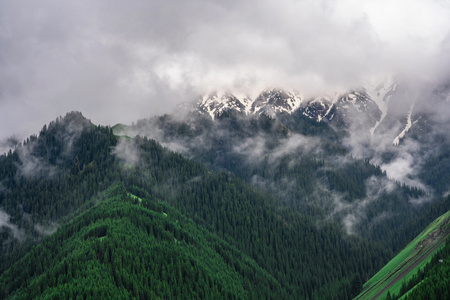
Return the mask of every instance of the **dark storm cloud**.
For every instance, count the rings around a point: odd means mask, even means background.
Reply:
[[[47,121],[72,110],[79,110],[95,122],[104,124],[127,123],[140,118],[169,111],[178,103],[192,99],[196,94],[220,88],[252,93],[268,86],[295,88],[307,93],[356,85],[369,78],[395,73],[401,73],[426,80],[436,80],[447,74],[444,67],[449,60],[449,5],[442,1],[317,1],[205,1],[201,0],[185,1],[14,1],[4,0],[0,4],[0,137],[7,137],[14,133],[23,135],[35,132]]]

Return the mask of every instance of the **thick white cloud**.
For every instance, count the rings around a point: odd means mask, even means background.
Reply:
[[[198,93],[217,88],[227,88],[251,93],[269,86],[290,87],[306,92],[352,86],[372,77],[395,73],[407,74],[412,78],[431,80],[438,79],[445,74],[449,60],[450,42],[450,7],[446,1],[401,0],[397,1],[355,1],[347,0],[329,1],[295,0],[229,1],[180,0],[158,1],[21,1],[5,0],[0,2],[0,139],[16,133],[22,134],[36,132],[44,123],[71,110],[79,110],[95,122],[105,124],[120,122],[130,122],[136,119],[169,111],[177,103],[188,100]]]

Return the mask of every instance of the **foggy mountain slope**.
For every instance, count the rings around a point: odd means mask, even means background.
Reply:
[[[149,1],[20,1],[0,1],[0,155],[0,240],[0,293],[7,287],[5,298],[27,298],[28,286],[33,281],[31,292],[51,294],[48,284],[60,291],[76,271],[90,270],[89,283],[102,284],[101,272],[106,276],[102,290],[123,292],[123,297],[146,298],[138,292],[152,286],[154,295],[170,299],[184,277],[192,279],[186,287],[188,296],[208,298],[271,298],[281,290],[281,298],[308,299],[348,299],[358,293],[361,284],[431,221],[450,208],[450,17],[449,1],[398,0],[394,1],[316,1],[312,0],[210,1],[195,0]],[[73,264],[57,261],[50,250],[37,257],[33,251],[46,239],[55,251],[72,237],[74,254],[90,259]],[[134,249],[115,252],[104,231],[113,234],[114,222],[134,229],[115,236],[114,241],[122,239]],[[195,248],[195,236],[214,244],[221,239],[228,252],[218,247]],[[159,247],[155,265],[146,264],[149,243]],[[134,214],[118,219],[107,214],[115,205]],[[115,202],[105,196],[109,188],[124,187]],[[95,287],[88,293],[62,296],[96,298]],[[228,271],[231,277],[216,281],[220,269]],[[69,227],[78,216],[83,220],[83,228]],[[164,215],[161,207],[170,208],[179,219]],[[194,225],[191,232],[179,221],[187,219]],[[205,261],[198,252],[204,249],[211,255]],[[77,111],[43,125],[68,111]]]
[[[400,182],[426,189],[417,177],[426,170],[423,166],[423,160],[434,155],[432,149],[437,153],[442,145],[446,143],[448,139],[442,131],[448,119],[447,113],[450,109],[448,85],[444,83],[440,84],[418,85],[414,86],[404,81],[388,78],[387,80],[344,92],[321,96],[310,99],[304,99],[298,94],[277,89],[267,90],[261,94],[253,101],[246,97],[246,108],[223,104],[219,98],[209,104],[208,109],[211,114],[217,117],[227,112],[235,112],[242,117],[246,116],[250,119],[257,116],[261,113],[278,120],[282,120],[292,132],[298,126],[294,123],[303,122],[303,118],[297,116],[302,115],[318,123],[325,123],[335,131],[335,135],[341,138],[333,144],[345,148],[355,157],[362,159],[370,159],[373,164],[378,165],[385,171],[390,171],[387,175],[391,178]],[[197,108],[190,106],[192,112],[204,113],[201,104]],[[257,107],[257,111],[249,109],[251,102],[253,107]],[[401,169],[395,170],[396,165]]]
[[[392,129],[392,121],[396,120],[403,124],[403,129],[406,125],[405,120],[400,120],[399,115],[404,114],[410,110],[412,104],[408,106],[412,99],[400,96],[401,93],[406,94],[404,90],[398,88],[399,83],[391,78],[384,81],[348,91],[336,91],[331,93],[305,98],[298,92],[285,90],[278,88],[264,90],[253,100],[247,95],[234,96],[232,92],[214,92],[191,104],[184,107],[208,114],[213,119],[227,111],[235,111],[246,115],[265,114],[275,118],[277,114],[284,113],[291,114],[298,109],[304,115],[318,122],[325,121],[336,126],[342,126],[350,130],[357,128],[362,131],[362,126],[366,135],[368,131],[373,135],[378,132],[377,128],[382,124],[381,128],[386,127]],[[399,98],[403,99],[403,104]]]
[[[347,109],[349,120],[359,120],[354,128],[364,130],[352,132],[343,124],[337,126],[329,122],[317,122],[304,115],[300,108],[290,113],[280,113],[274,116],[246,114],[231,109],[223,112],[212,120],[209,116],[193,112],[184,117],[166,116],[140,120],[133,126],[123,129],[123,134],[147,136],[159,141],[166,147],[205,164],[212,170],[225,170],[240,177],[261,190],[274,194],[284,203],[302,212],[307,211],[319,218],[331,218],[340,222],[349,233],[362,234],[368,238],[382,240],[387,243],[393,239],[407,241],[412,235],[405,229],[393,233],[390,229],[407,220],[412,220],[420,216],[422,204],[439,200],[440,195],[434,193],[434,187],[425,182],[420,176],[425,169],[422,163],[414,164],[424,151],[417,147],[404,151],[409,144],[393,145],[392,140],[380,145],[371,143],[369,129],[373,128],[376,118],[380,118],[384,113],[375,108],[375,101],[370,100],[367,91],[340,97],[340,105],[349,107],[357,104],[361,111]],[[369,119],[371,123],[364,127],[359,123]],[[350,118],[363,113],[367,118]],[[360,144],[361,138],[368,143]],[[372,116],[364,113],[372,111]]]
[[[139,199],[149,200],[153,208],[162,202],[245,254],[277,281],[290,297],[311,297],[314,293],[325,299],[337,294],[349,299],[353,293],[350,282],[357,278],[368,278],[428,222],[448,207],[448,198],[430,197],[427,191],[390,180],[381,168],[366,160],[351,157],[352,149],[344,144],[349,134],[338,131],[327,123],[313,121],[298,111],[280,114],[276,118],[265,115],[248,115],[227,110],[215,118],[194,112],[183,118],[168,115],[137,121],[134,126],[117,126],[115,136],[111,128],[93,125],[79,113],[71,113],[45,126],[40,134],[0,158],[1,184],[1,206],[2,270],[9,268],[34,245],[75,217],[105,201],[104,190],[120,183],[139,206]]]
[[[95,126],[80,113],[72,112],[44,126],[38,135],[32,135],[14,149],[6,154],[0,156],[0,209],[7,217],[9,226],[5,227],[2,220],[0,228],[1,234],[1,250],[2,262],[0,269],[3,270],[11,263],[10,259],[24,254],[23,250],[40,241],[43,237],[52,234],[64,222],[93,204],[90,200],[97,192],[99,181],[106,182],[114,180],[114,176],[110,176],[110,180],[100,179],[97,167],[111,162],[110,149],[116,142],[116,137],[112,135],[109,129]]]
[[[449,94],[447,84],[433,84],[416,86],[412,85],[405,80],[395,79],[389,77],[382,81],[376,81],[360,87],[307,97],[302,96],[299,92],[285,90],[278,88],[264,90],[259,95],[252,99],[247,95],[240,94],[236,96],[231,92],[215,92],[203,97],[195,103],[186,103],[181,106],[193,111],[207,114],[213,119],[227,111],[239,112],[245,115],[254,115],[265,114],[272,117],[285,113],[290,114],[298,110],[304,115],[318,122],[326,122],[332,125],[340,127],[340,130],[355,131],[365,136],[384,140],[391,139],[391,143],[398,145],[400,141],[417,122],[423,118],[422,123],[431,113],[441,115],[446,112],[443,106],[448,102]]]
[[[24,279],[10,284],[10,280],[4,279],[1,286],[7,286],[5,297],[17,290],[18,295],[25,291],[22,283],[31,280],[29,276],[43,272],[56,281],[46,281],[51,287],[45,285],[39,277],[34,278],[42,292],[56,292],[62,288],[55,283],[66,280],[69,276],[48,258],[43,266],[42,256],[35,257],[35,250],[31,250],[29,259],[38,263],[35,270],[24,268],[15,260],[28,253],[29,247],[23,247],[23,242],[32,243],[45,239],[52,249],[58,249],[58,243],[69,243],[72,230],[67,227],[77,215],[93,228],[93,234],[108,227],[107,223],[97,228],[93,221],[108,217],[96,208],[109,209],[105,190],[117,184],[124,186],[122,191],[135,196],[124,199],[140,206],[138,198],[148,202],[153,210],[158,210],[158,202],[163,202],[215,235],[247,255],[280,283],[283,290],[291,297],[310,297],[318,292],[324,299],[332,294],[341,293],[343,298],[349,298],[349,286],[347,278],[357,275],[365,277],[374,272],[391,255],[380,244],[355,237],[347,237],[340,224],[332,220],[324,220],[320,225],[306,213],[293,213],[289,207],[278,201],[276,196],[263,193],[236,177],[225,173],[211,173],[204,166],[165,149],[153,140],[137,137],[133,139],[115,137],[109,128],[98,126],[81,127],[81,133],[76,140],[66,139],[59,149],[74,143],[68,160],[61,162],[58,158],[64,157],[64,151],[52,153],[56,138],[75,124],[66,121],[76,114],[80,125],[88,121],[77,113],[72,113],[48,126],[32,142],[37,144],[39,151],[33,153],[33,161],[42,161],[58,170],[60,176],[51,176],[25,177],[14,163],[20,149],[1,157],[2,182],[4,187],[0,204],[5,213],[1,214],[2,248],[2,270],[11,268],[26,272],[14,277]],[[77,264],[81,270],[88,269],[88,265],[96,262],[95,253],[103,246],[94,240],[79,248],[76,242],[74,250],[83,249],[91,259]],[[164,231],[179,225],[175,222],[161,228],[156,224],[147,226],[145,231],[159,232],[165,237]],[[127,284],[126,289],[133,289],[137,282],[131,283],[124,274],[112,283],[121,288],[120,282]],[[237,263],[233,252],[220,254],[231,263]],[[362,252],[371,255],[376,264],[367,264],[364,257],[357,254]],[[329,257],[319,268],[315,267],[318,258],[325,255]],[[261,125],[261,131],[271,132],[266,119]],[[94,219],[85,215],[85,211],[96,213]],[[164,260],[161,269],[171,270]],[[329,241],[340,241],[338,248]],[[21,232],[23,237],[16,236],[14,232]],[[10,271],[6,271],[4,278],[8,278]],[[112,284],[109,277],[104,283]],[[363,272],[357,269],[364,264]],[[176,275],[167,270],[170,277]],[[52,273],[54,267],[60,271]],[[305,273],[314,275],[304,277]],[[251,276],[248,272],[242,276]],[[54,129],[64,123],[58,130]]]

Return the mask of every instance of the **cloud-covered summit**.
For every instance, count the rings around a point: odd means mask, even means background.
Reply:
[[[444,1],[358,1],[348,0],[330,1],[294,0],[232,1],[175,0],[165,1],[10,1],[0,2],[0,137],[34,132],[44,123],[71,110],[82,111],[95,122],[105,124],[121,122],[128,123],[139,118],[167,112],[177,104],[215,89],[224,89],[249,93],[270,87],[293,88],[308,93],[345,87],[350,88],[375,77],[399,73],[410,80],[437,81],[446,76],[450,47],[450,5]]]

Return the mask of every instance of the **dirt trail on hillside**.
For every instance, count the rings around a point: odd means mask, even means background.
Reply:
[[[446,239],[450,234],[450,230],[445,226],[450,222],[450,218],[441,223],[439,228],[435,231],[431,233],[423,240],[417,244],[416,249],[418,249],[416,253],[405,262],[400,265],[396,270],[385,279],[370,288],[363,293],[358,299],[363,299],[374,290],[384,283],[394,278],[391,282],[373,297],[369,299],[376,299],[382,295],[382,294],[415,268],[426,258],[427,258],[429,253],[431,253],[435,250],[446,241]],[[398,273],[403,267],[407,266],[404,270]]]
[[[393,276],[398,275],[391,282],[372,298],[370,299],[376,299],[381,296],[384,292],[390,288],[396,283],[400,280],[402,280],[405,275],[406,275],[419,265],[422,261],[428,257],[429,256],[425,254],[432,252],[445,242],[448,235],[448,232],[442,239],[431,247],[432,248],[428,247],[419,251],[418,254],[422,254],[419,258],[415,257],[409,259],[406,263],[401,266],[403,266],[407,264],[412,260],[416,259],[415,261],[400,273],[399,274],[395,273],[388,277],[385,281],[390,279]]]

